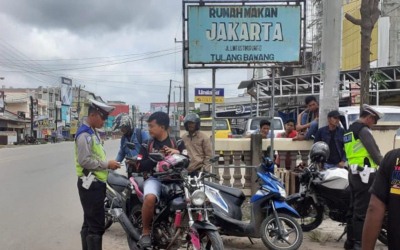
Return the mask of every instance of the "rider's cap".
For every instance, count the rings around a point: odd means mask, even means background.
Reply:
[[[90,107],[94,108],[96,110],[101,113],[103,117],[108,117],[109,113],[111,113],[115,108],[114,106],[110,106],[104,103],[91,99],[89,99],[90,105]]]
[[[366,104],[363,104],[362,106],[362,110],[374,116],[375,116],[376,120],[378,120],[382,118],[383,116],[383,114],[379,112],[370,106]]]
[[[327,116],[329,117],[327,118],[334,117],[339,117],[340,115],[340,113],[336,110],[332,110],[334,111],[330,111]]]

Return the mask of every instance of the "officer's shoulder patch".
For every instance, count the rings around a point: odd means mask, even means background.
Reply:
[[[87,143],[90,144],[92,140],[92,137],[89,135],[85,135],[86,139],[85,137]]]
[[[352,141],[352,133],[347,133],[349,134],[345,134],[343,138],[344,143],[347,143]]]

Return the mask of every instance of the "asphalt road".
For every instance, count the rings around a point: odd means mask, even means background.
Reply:
[[[18,146],[10,148],[0,148],[0,181],[1,185],[0,192],[1,201],[0,210],[0,249],[15,250],[22,250],[26,249],[35,250],[63,250],[80,249],[80,237],[79,233],[83,216],[76,185],[77,178],[75,173],[74,160],[74,142],[61,142],[63,143],[36,145]],[[106,141],[105,145],[109,158],[114,158],[117,152],[119,144],[117,140],[112,141]]]
[[[1,185],[0,192],[0,250],[68,250],[81,249],[79,233],[82,221],[82,211],[76,185],[77,178],[75,173],[74,160],[74,147],[73,142],[61,142],[63,143],[21,146],[14,146],[10,148],[0,148],[0,181]],[[306,233],[300,249],[311,250],[319,250],[323,248],[327,250],[342,249],[344,240],[336,241],[343,229],[339,224],[326,219],[316,233]],[[127,250],[126,235],[119,224],[114,224],[106,232],[103,239],[103,249],[122,250]],[[225,249],[265,249],[261,241],[257,238],[252,245],[247,238],[227,237],[223,237]],[[119,140],[111,140],[104,142],[108,158],[114,158],[117,152],[119,144]],[[378,245],[376,249],[387,249],[381,245]]]

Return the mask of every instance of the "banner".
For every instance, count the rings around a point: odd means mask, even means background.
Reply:
[[[72,102],[72,80],[68,78],[62,77],[61,78],[61,99],[62,105],[69,106],[71,106]]]
[[[0,91],[0,115],[4,115],[5,109],[5,100],[4,91]]]
[[[188,45],[189,53],[188,64],[230,64],[287,62],[294,63],[300,61],[301,34],[301,5],[247,5],[243,6],[233,5],[211,5],[207,6],[188,6]]]

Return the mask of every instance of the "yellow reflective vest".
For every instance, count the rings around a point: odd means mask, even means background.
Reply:
[[[92,141],[91,152],[92,152],[91,157],[92,157],[100,161],[106,161],[106,155],[102,145],[100,141],[96,138],[97,136],[93,130],[88,126],[84,124],[79,128],[75,137],[75,140],[79,135],[83,133],[88,133],[92,138],[91,143]],[[96,171],[91,170],[91,171],[95,176],[98,180],[105,182],[106,182],[108,174],[108,170],[94,170]],[[78,150],[76,142],[75,144],[75,160],[76,170],[78,177],[84,176],[83,172],[83,168],[84,169],[78,162]]]
[[[371,168],[377,168],[378,166],[371,157],[367,150],[361,141],[358,137],[358,134],[361,129],[367,125],[359,123],[354,123],[350,126],[350,130],[344,135],[344,147],[349,166],[352,165],[357,165],[364,168],[367,158]]]

